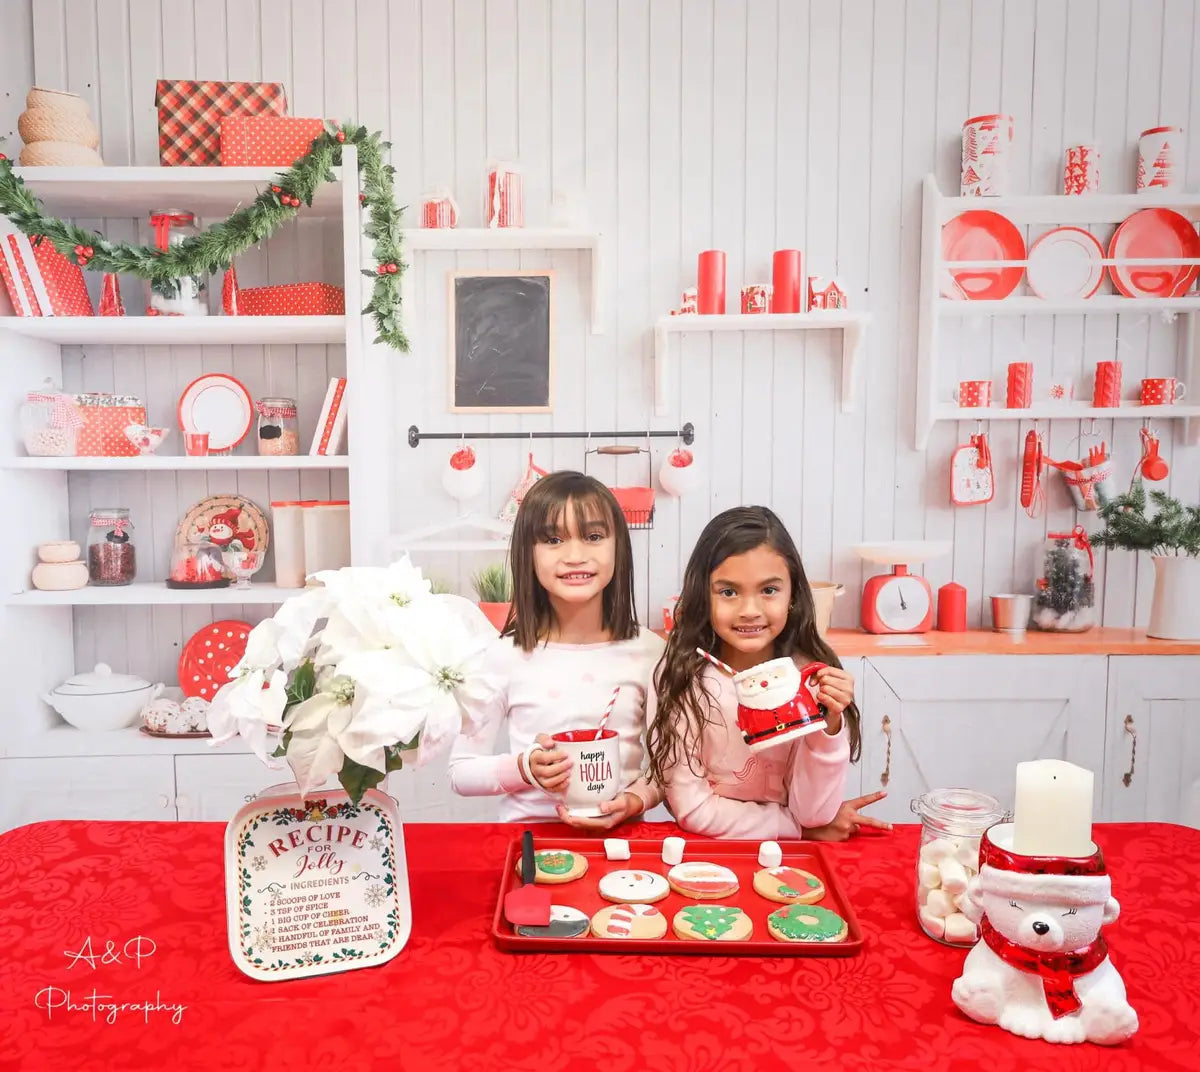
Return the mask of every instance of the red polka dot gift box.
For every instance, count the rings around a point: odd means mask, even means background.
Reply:
[[[287,114],[286,94],[282,84],[276,83],[158,80],[156,87],[156,104],[158,116],[160,163],[164,166],[211,166],[220,164],[222,122],[229,116],[270,114],[282,116]]]
[[[345,303],[343,288],[320,282],[310,282],[241,289],[238,285],[235,271],[231,268],[225,274],[222,296],[224,314],[230,316],[275,316],[344,315]]]
[[[136,456],[139,450],[125,434],[124,429],[131,424],[146,425],[146,405],[140,397],[105,393],[83,393],[73,395],[72,399],[78,407],[83,419],[83,426],[78,430],[76,450],[77,456],[117,457]]]
[[[223,166],[255,166],[288,167],[307,152],[313,140],[323,132],[324,122],[320,119],[269,115],[257,116],[240,115],[223,118],[220,128],[220,161]]]

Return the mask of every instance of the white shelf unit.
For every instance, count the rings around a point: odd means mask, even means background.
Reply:
[[[133,731],[88,735],[63,724],[40,698],[70,675],[90,668],[99,645],[131,652],[138,643],[161,648],[154,664],[170,666],[178,646],[205,622],[245,607],[245,617],[260,617],[299,591],[256,580],[248,589],[172,590],[160,579],[118,587],[90,587],[71,592],[42,592],[29,588],[36,541],[68,536],[77,494],[108,498],[119,480],[145,482],[145,497],[167,488],[183,502],[233,488],[207,483],[223,473],[263,490],[251,496],[267,507],[268,479],[304,490],[305,474],[345,472],[352,506],[352,560],[356,563],[381,562],[390,512],[386,467],[392,420],[391,350],[374,344],[374,324],[355,313],[330,317],[0,317],[0,345],[7,371],[4,399],[8,431],[0,440],[0,499],[11,522],[0,535],[0,670],[6,685],[6,719],[0,729],[0,757],[142,757],[208,753],[209,740],[155,739]],[[351,451],[346,455],[274,457],[259,455],[31,458],[24,455],[15,416],[24,392],[48,377],[62,383],[65,350],[73,362],[97,346],[190,347],[173,358],[206,373],[228,357],[204,347],[261,346],[264,375],[275,361],[296,362],[297,376],[305,375],[294,349],[307,344],[344,346]],[[180,205],[202,217],[223,218],[269,183],[276,169],[212,168],[45,168],[17,169],[49,213],[86,219],[144,218],[157,205]],[[370,262],[370,245],[363,239],[356,151],[345,146],[344,165],[299,216],[337,220],[327,241],[338,242],[347,310],[356,311],[364,305],[362,266]],[[176,400],[159,355],[145,356],[147,408],[174,412]],[[146,569],[172,531],[142,526],[134,515],[140,571],[155,578],[164,567]],[[253,394],[266,386],[246,381]]]
[[[285,456],[233,455],[191,456],[157,455],[113,458],[105,457],[42,457],[12,456],[0,460],[0,468],[20,470],[107,472],[111,473],[144,471],[163,472],[247,471],[312,471],[349,469],[349,455],[319,456],[301,455]]]
[[[654,325],[654,352],[655,414],[661,416],[667,413],[666,390],[670,335],[688,332],[839,330],[843,333],[841,364],[841,413],[853,413],[856,403],[865,351],[865,333],[870,320],[870,313],[838,309],[834,310],[817,310],[795,314],[690,314],[660,317]]]
[[[1167,320],[1179,320],[1177,377],[1190,386],[1200,371],[1200,336],[1196,329],[1196,317],[1200,310],[1200,296],[1194,292],[1173,298],[1129,298],[1116,294],[1100,294],[1088,299],[1049,301],[1019,293],[1000,300],[961,300],[942,296],[941,285],[948,263],[942,258],[942,226],[963,212],[985,210],[1003,214],[1019,227],[1030,224],[1086,225],[1119,223],[1144,208],[1168,208],[1194,221],[1200,221],[1200,193],[1084,195],[1037,195],[985,198],[942,195],[932,174],[923,182],[922,246],[914,444],[917,450],[925,450],[934,424],[941,421],[1067,419],[1184,420],[1183,440],[1190,443],[1200,442],[1200,406],[1184,404],[1145,407],[1127,402],[1118,408],[1096,408],[1083,403],[1043,403],[1027,409],[975,408],[960,407],[939,397],[942,360],[941,326],[944,321],[1014,316],[1072,316],[1161,313]],[[988,265],[1026,268],[1027,260],[953,263],[957,267]],[[1144,260],[1144,264],[1162,264],[1165,258]],[[1116,262],[1106,256],[1102,262],[1107,266]]]
[[[603,238],[600,232],[581,229],[559,228],[407,228],[402,231],[403,240],[402,247],[406,252],[478,252],[526,250],[571,250],[588,251],[590,255],[590,327],[592,334],[603,334],[602,277]],[[410,264],[402,280],[402,309],[413,310],[415,301],[414,264]],[[411,342],[413,337],[412,319],[405,323]]]

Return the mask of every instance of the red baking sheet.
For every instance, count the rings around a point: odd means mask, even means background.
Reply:
[[[510,951],[728,955],[745,954],[764,956],[852,956],[862,949],[864,940],[856,917],[836,873],[817,842],[782,841],[783,864],[811,872],[825,884],[826,895],[819,903],[847,920],[847,939],[838,943],[784,942],[769,936],[766,917],[783,904],[767,900],[753,890],[753,876],[761,867],[757,860],[761,842],[741,840],[688,840],[683,861],[708,861],[728,867],[738,876],[740,888],[731,898],[697,901],[672,892],[654,905],[667,917],[668,931],[662,939],[548,938],[519,936],[503,916],[504,894],[521,884],[517,867],[521,850],[519,836],[509,845],[492,924],[492,936],[497,947]],[[591,916],[611,903],[598,894],[599,879],[611,871],[634,869],[666,875],[670,868],[661,858],[661,840],[630,840],[630,860],[607,860],[601,839],[545,838],[534,836],[534,849],[563,849],[586,856],[590,868],[582,878],[567,883],[543,885],[551,892],[553,903],[571,906]],[[674,915],[684,906],[697,903],[740,907],[753,919],[754,929],[751,939],[743,941],[707,941],[676,938],[671,925]]]

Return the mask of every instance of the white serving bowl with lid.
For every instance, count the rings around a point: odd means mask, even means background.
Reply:
[[[156,686],[135,675],[114,673],[109,665],[99,662],[92,671],[72,676],[42,698],[71,726],[88,731],[120,730],[137,724],[143,704],[164,687],[160,684]]]

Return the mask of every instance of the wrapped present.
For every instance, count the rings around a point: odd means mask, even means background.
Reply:
[[[320,119],[267,115],[232,115],[222,119],[220,125],[220,163],[224,166],[250,166],[289,167],[308,151],[313,140],[324,131],[324,121]]]
[[[84,393],[71,396],[83,418],[83,426],[78,430],[76,451],[77,455],[111,457],[136,456],[139,450],[125,434],[125,428],[132,424],[146,425],[146,407],[143,399],[133,396],[104,393]]]
[[[157,84],[156,103],[158,114],[160,162],[163,166],[211,166],[220,163],[220,134],[222,121],[228,116],[287,115],[286,93],[281,83],[271,83],[159,80]]]
[[[315,315],[345,315],[344,289],[326,283],[310,282],[241,289],[238,285],[235,271],[232,267],[226,271],[222,293],[223,312],[230,316],[292,316]]]
[[[50,242],[30,238],[19,232],[11,232],[4,236],[5,248],[0,263],[0,273],[9,292],[17,315],[30,316],[93,316],[94,310],[80,267],[58,252]]]

